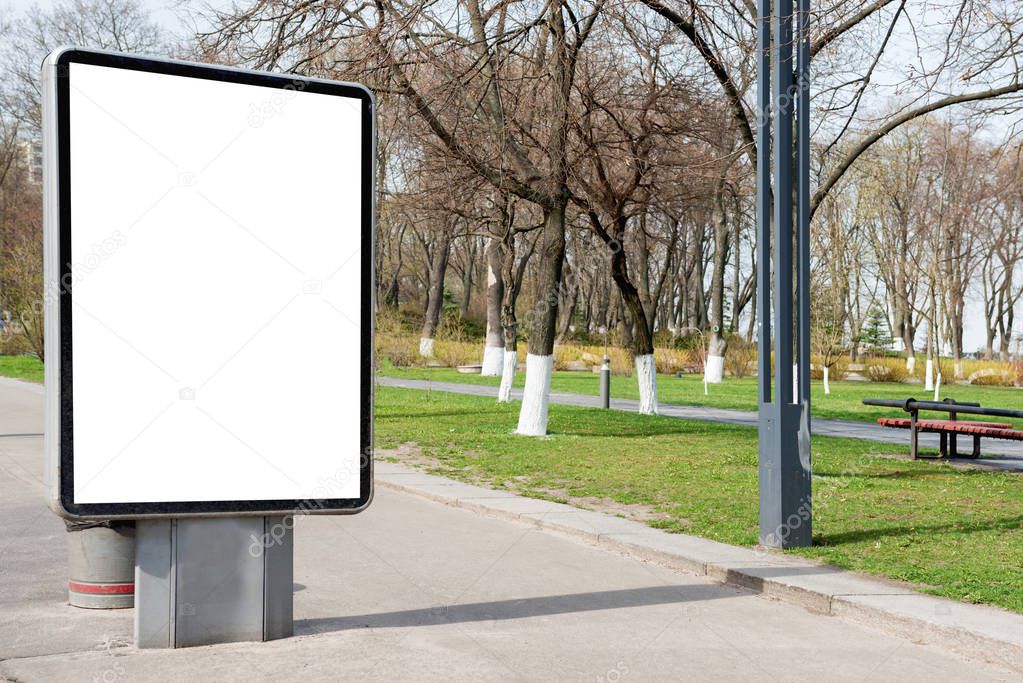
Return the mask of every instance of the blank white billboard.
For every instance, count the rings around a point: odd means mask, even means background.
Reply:
[[[60,357],[59,371],[47,375],[47,389],[61,395],[48,403],[61,414],[48,421],[49,448],[60,451],[61,507],[72,515],[252,512],[291,509],[356,509],[368,502],[370,408],[368,306],[371,301],[371,263],[372,101],[367,91],[355,86],[73,51],[47,60],[52,73],[47,160],[58,169],[48,174],[48,227],[57,246],[48,249],[53,319],[60,322],[48,349],[47,368]]]

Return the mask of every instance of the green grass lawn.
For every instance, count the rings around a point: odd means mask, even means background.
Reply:
[[[43,363],[36,357],[23,355],[15,356],[6,356],[0,355],[0,376],[18,378],[40,383],[43,383]]]
[[[550,406],[550,437],[530,438],[513,435],[519,404],[498,404],[493,399],[382,387],[377,390],[375,427],[377,448],[387,449],[411,442],[419,445],[435,473],[557,500],[589,497],[647,506],[661,516],[651,525],[739,545],[757,543],[757,439],[755,429],[562,406]],[[814,438],[814,548],[790,551],[844,567],[915,583],[926,592],[966,601],[992,603],[1023,613],[1023,476],[953,468],[943,463],[895,460],[878,454],[907,453],[905,448],[854,440]]]
[[[865,406],[861,402],[863,398],[885,398],[931,400],[934,393],[925,391],[922,384],[859,382],[831,382],[831,395],[824,395],[822,382],[812,382],[812,412],[815,417],[869,421],[884,416],[903,416],[902,410]],[[678,378],[671,375],[658,375],[658,399],[667,403],[757,411],[756,377],[738,379],[726,378],[722,384],[708,386],[709,395],[705,396],[702,375],[684,375]],[[968,386],[952,385],[942,387],[941,398],[951,397],[957,400],[978,402],[984,406],[1023,409],[1023,389],[1006,387]],[[450,368],[398,368],[385,364],[378,374],[396,377],[499,386],[500,378],[460,373]],[[585,372],[562,372],[555,372],[552,381],[552,391],[595,395],[599,394],[599,375]],[[616,398],[639,399],[635,377],[613,376],[611,383],[611,395]],[[515,386],[521,388],[524,382],[524,372],[516,374]],[[1023,428],[1023,420],[1008,420],[1016,423],[1017,428]]]

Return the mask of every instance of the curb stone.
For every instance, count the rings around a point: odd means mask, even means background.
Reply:
[[[747,549],[693,536],[664,532],[631,520],[562,504],[480,487],[429,474],[395,463],[378,460],[375,464],[376,484],[489,517],[522,522],[620,554],[694,575],[705,576],[822,614],[843,618],[901,638],[938,645],[967,658],[979,660],[1023,673],[1023,615],[990,606],[969,604],[914,592],[910,587],[763,549]]]

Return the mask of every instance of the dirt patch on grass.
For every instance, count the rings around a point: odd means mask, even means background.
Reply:
[[[566,501],[570,504],[581,508],[622,517],[636,521],[647,523],[655,521],[674,521],[684,525],[690,524],[689,520],[674,518],[669,514],[657,510],[651,505],[622,503],[608,498],[574,495],[566,489],[540,489],[545,493],[557,499]]]
[[[656,509],[654,505],[622,503],[609,498],[574,495],[566,488],[549,488],[530,485],[528,476],[515,476],[504,479],[503,486],[477,472],[448,466],[443,460],[427,455],[415,442],[406,442],[394,449],[380,449],[375,452],[377,457],[482,486],[495,489],[502,489],[525,496],[542,498],[565,503],[584,509],[595,511],[645,523],[660,521],[671,521],[684,525],[690,524],[689,520],[681,519]]]
[[[421,467],[434,466],[438,464],[438,460],[425,455],[417,444],[410,442],[399,445],[396,449],[377,449],[374,454],[375,456],[385,460],[398,462],[404,464],[416,467]]]

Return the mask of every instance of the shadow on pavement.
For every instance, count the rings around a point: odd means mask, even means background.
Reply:
[[[744,595],[740,590],[716,585],[697,585],[661,586],[506,600],[434,607],[357,616],[304,619],[295,621],[295,635],[301,635],[366,628],[394,628],[441,625],[456,623],[505,620],[604,610],[720,599]]]

